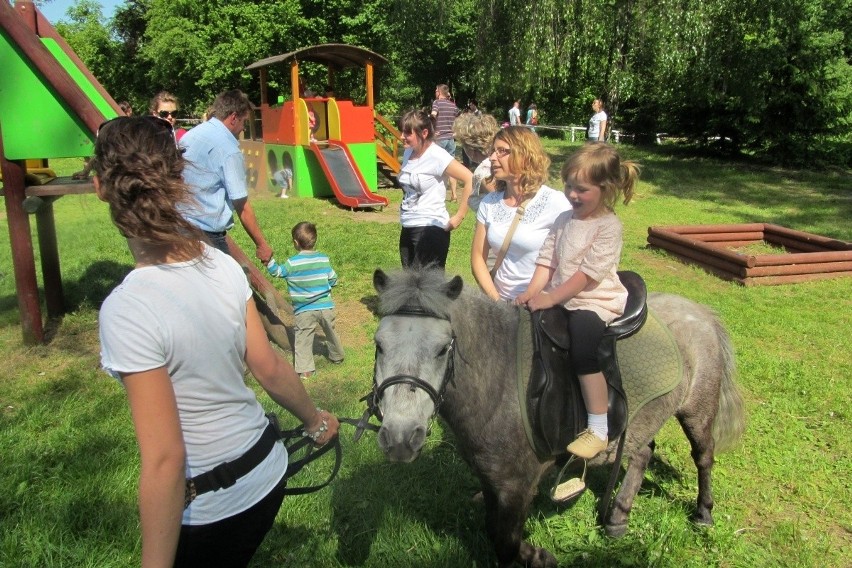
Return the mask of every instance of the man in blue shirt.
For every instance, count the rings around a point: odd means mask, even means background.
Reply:
[[[247,96],[239,90],[230,90],[219,94],[213,102],[212,115],[207,121],[193,128],[179,140],[187,162],[182,176],[194,194],[197,204],[184,210],[184,217],[204,231],[215,247],[229,254],[225,239],[226,233],[233,225],[233,211],[236,211],[242,225],[256,246],[256,257],[266,264],[274,254],[262,232],[248,198],[244,158],[237,139],[251,113],[251,104]]]

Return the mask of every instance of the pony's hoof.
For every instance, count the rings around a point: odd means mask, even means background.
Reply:
[[[529,568],[558,568],[559,565],[556,558],[546,549],[529,545],[529,543],[523,542],[520,548],[517,560],[520,564]],[[510,565],[514,565],[513,561]]]
[[[696,513],[691,516],[691,521],[696,525],[703,527],[711,527],[714,523],[713,519],[711,515],[703,515]]]
[[[610,524],[606,525],[605,529],[606,535],[612,538],[618,538],[623,537],[626,533],[628,526],[625,522],[622,524]]]

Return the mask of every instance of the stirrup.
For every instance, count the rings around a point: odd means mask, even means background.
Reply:
[[[572,478],[562,483],[562,478],[569,466],[573,463],[577,456],[572,455],[560,471],[550,492],[551,501],[557,504],[566,504],[583,493],[587,487],[585,481],[587,470],[587,460],[583,459],[583,471],[581,476]]]

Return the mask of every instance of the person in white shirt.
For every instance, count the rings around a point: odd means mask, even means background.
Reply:
[[[181,215],[181,208],[193,200],[191,191],[182,178],[185,158],[174,142],[171,125],[155,116],[115,118],[101,127],[95,146],[93,183],[99,198],[108,203],[114,225],[126,239],[136,265],[104,302],[99,314],[102,367],[125,387],[140,453],[139,506],[143,568],[167,566],[246,566],[273,523],[286,491],[288,454],[244,376],[244,364],[272,399],[303,422],[307,434],[320,446],[336,436],[339,424],[334,416],[316,407],[292,367],[270,346],[242,267],[227,254],[211,246],[202,231]]]
[[[433,265],[444,269],[450,243],[450,233],[461,225],[468,210],[468,202],[472,189],[472,173],[446,151],[435,143],[435,129],[431,117],[423,111],[415,110],[405,114],[400,121],[400,129],[405,148],[401,170],[397,177],[405,195],[400,206],[401,231],[399,243],[400,258],[403,267]],[[446,190],[445,180],[447,175],[463,182],[464,187],[457,212],[451,217],[445,204]]]
[[[512,107],[508,110],[509,120],[509,126],[517,126],[521,125],[520,100],[515,100]]]
[[[537,135],[524,125],[499,130],[495,135],[490,153],[492,180],[497,183],[497,191],[487,194],[480,202],[471,253],[471,266],[474,277],[485,294],[495,300],[512,301],[527,288],[535,270],[535,259],[551,227],[558,216],[572,207],[563,193],[545,185],[550,161]],[[524,210],[511,236],[504,256],[496,270],[489,266],[490,258],[498,257],[521,204]]]
[[[606,130],[608,117],[604,109],[601,99],[595,99],[592,104],[592,108],[594,113],[589,122],[589,126],[587,132],[587,142],[591,143],[604,142],[606,137]]]

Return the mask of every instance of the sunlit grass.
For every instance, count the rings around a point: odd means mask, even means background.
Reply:
[[[689,524],[698,488],[688,443],[674,420],[657,437],[657,457],[636,500],[627,536],[619,540],[607,539],[596,525],[596,498],[589,491],[567,510],[551,504],[542,485],[526,526],[527,539],[552,551],[564,566],[660,566],[665,567],[852,566],[852,503],[848,473],[852,468],[850,413],[852,278],[783,286],[744,288],[718,279],[645,244],[650,225],[768,222],[844,240],[852,240],[852,177],[848,173],[788,171],[664,154],[664,149],[623,148],[625,155],[643,163],[643,175],[635,202],[617,209],[626,229],[622,267],[642,273],[651,290],[675,292],[714,307],[731,333],[750,420],[741,447],[718,457],[714,471],[715,527],[702,529]],[[49,326],[50,343],[34,347],[22,345],[5,216],[0,218],[0,400],[0,566],[126,566],[140,563],[136,506],[137,450],[121,386],[98,370],[97,310],[104,297],[132,266],[125,244],[111,225],[105,205],[88,195],[63,197],[54,204],[68,316]],[[485,567],[494,564],[481,504],[471,501],[479,483],[456,453],[454,437],[437,422],[418,462],[406,465],[385,463],[371,434],[353,444],[350,429],[343,428],[344,463],[336,482],[319,494],[287,498],[275,525],[258,554],[253,566]],[[253,197],[258,217],[279,258],[292,254],[289,233],[296,221],[311,220],[319,227],[319,249],[329,254],[341,280],[334,293],[339,308],[338,327],[346,348],[346,363],[334,367],[318,355],[318,375],[307,384],[318,401],[341,416],[359,416],[372,375],[375,294],[371,285],[373,269],[398,267],[398,191],[380,190],[392,203],[381,213],[349,212],[326,200],[278,199],[267,193]],[[468,257],[474,222],[471,214],[452,240],[447,273],[460,274],[472,286]],[[559,187],[558,170],[572,146],[548,141],[553,162],[550,185]],[[321,464],[302,473],[293,484],[321,482],[328,471]],[[79,169],[79,159],[53,164],[63,174]],[[591,489],[602,491],[606,473],[595,472]],[[232,236],[251,254],[244,231],[236,229]],[[275,407],[266,396],[259,396],[266,409]]]

